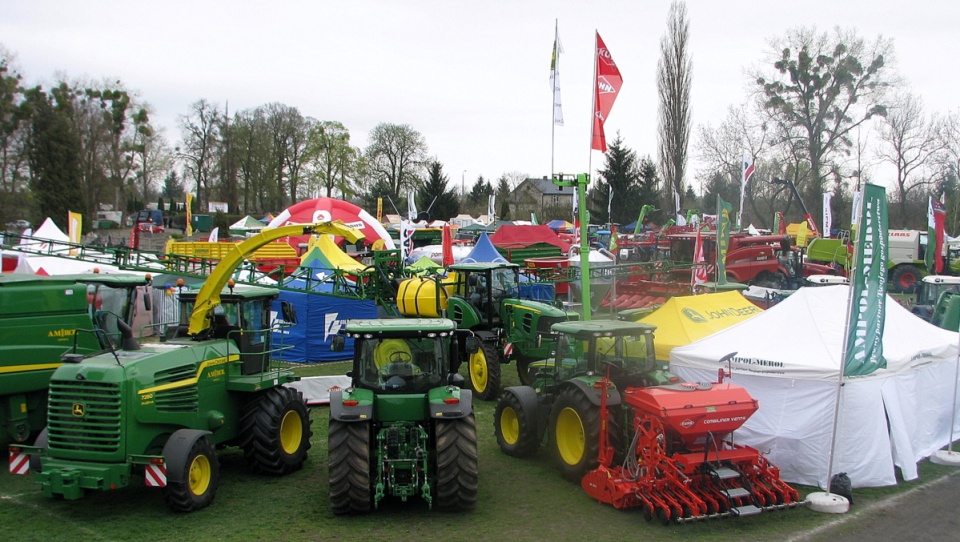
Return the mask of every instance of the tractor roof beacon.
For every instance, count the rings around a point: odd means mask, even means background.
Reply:
[[[401,498],[419,497],[441,510],[468,510],[473,508],[477,499],[478,477],[477,437],[471,390],[461,388],[465,380],[457,372],[459,365],[459,339],[465,337],[467,351],[477,351],[480,342],[469,331],[457,330],[455,322],[444,318],[405,318],[398,319],[349,320],[331,345],[334,350],[343,350],[346,338],[354,340],[351,385],[348,389],[331,391],[329,433],[329,500],[335,514],[368,512],[386,497]]]

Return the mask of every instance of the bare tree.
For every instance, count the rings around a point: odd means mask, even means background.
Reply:
[[[688,147],[691,129],[690,102],[689,98],[692,80],[692,63],[689,53],[689,23],[685,3],[675,1],[671,5],[668,17],[666,34],[661,40],[661,55],[658,65],[659,127],[659,149],[660,171],[666,188],[664,196],[668,198],[664,208],[670,208],[675,204],[670,198],[677,193],[682,208],[684,193],[684,180],[688,155]]]
[[[878,153],[882,160],[895,166],[896,175],[894,188],[897,196],[898,220],[898,227],[905,227],[917,217],[908,217],[908,197],[919,189],[933,186],[934,180],[933,175],[923,175],[924,170],[932,166],[933,159],[943,147],[943,140],[938,133],[936,119],[926,120],[921,99],[907,91],[895,97],[879,130],[881,144]]]
[[[797,167],[791,172],[799,188],[812,203],[810,213],[817,217],[822,208],[821,199],[830,160],[851,148],[851,132],[874,116],[886,114],[884,98],[887,89],[896,82],[888,64],[893,52],[892,42],[881,38],[868,44],[853,31],[835,30],[833,34],[819,33],[813,28],[792,29],[784,38],[771,42],[774,75],[755,73],[753,78],[771,116],[772,127],[776,131],[777,143],[785,147],[796,160]]]
[[[208,189],[213,176],[215,162],[214,158],[219,140],[219,114],[216,105],[202,99],[191,105],[191,114],[180,116],[178,120],[182,131],[182,146],[177,149],[177,158],[184,162],[184,175],[194,181],[196,188],[196,200],[198,207],[208,200]]]
[[[369,174],[373,179],[375,186],[379,186],[391,197],[399,196],[404,189],[416,189],[423,170],[428,149],[423,136],[408,125],[381,123],[372,130],[369,137],[370,143],[365,152]]]

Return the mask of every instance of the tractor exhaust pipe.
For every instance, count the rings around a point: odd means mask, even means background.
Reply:
[[[140,344],[133,336],[133,332],[131,326],[119,319],[117,321],[118,328],[121,333],[121,348],[125,351],[135,351],[140,349]]]

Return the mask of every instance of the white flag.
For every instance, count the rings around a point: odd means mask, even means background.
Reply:
[[[400,256],[401,262],[405,262],[407,255],[412,249],[412,239],[415,229],[412,222],[407,220],[401,220],[400,227]]]
[[[214,227],[211,231],[209,235],[208,241],[211,242],[218,242],[218,235],[219,227]]]
[[[550,75],[550,84],[553,91],[553,96],[554,124],[560,126],[564,125],[562,110],[560,92],[559,71],[559,55],[564,52],[559,36],[558,27],[557,25],[555,36],[555,42],[553,48]]]
[[[488,221],[492,224],[495,220],[495,203],[496,195],[491,193],[488,197],[488,211],[487,209]]]
[[[825,238],[829,238],[832,227],[832,215],[831,202],[832,194],[824,192],[823,195],[823,235]]]
[[[417,211],[413,191],[408,191],[408,196],[407,200],[408,204],[408,219],[411,221],[417,221]]]

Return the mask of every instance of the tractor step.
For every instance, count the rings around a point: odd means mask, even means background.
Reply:
[[[747,497],[751,495],[749,491],[743,488],[731,488],[721,490],[721,492],[727,497],[732,499],[737,498]]]
[[[713,472],[719,479],[724,480],[728,479],[737,478],[741,475],[739,472],[733,469],[726,467],[720,467],[712,470]]]
[[[754,505],[744,505],[746,506],[735,507],[731,509],[732,514],[737,517],[748,516],[760,514],[763,510]]]

